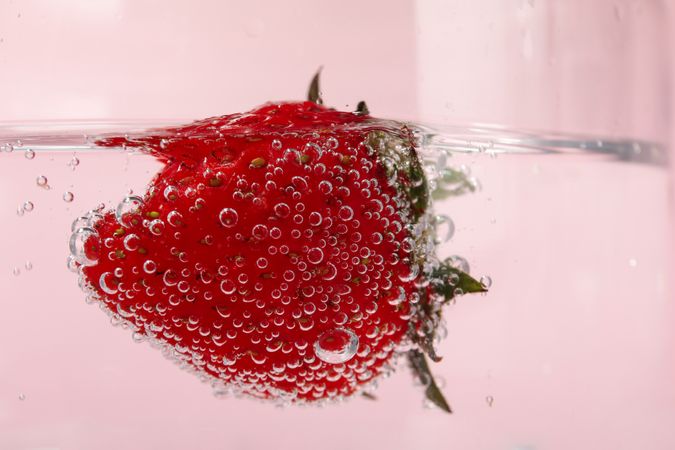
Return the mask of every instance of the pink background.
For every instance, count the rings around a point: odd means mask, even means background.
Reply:
[[[132,343],[128,333],[111,327],[100,310],[84,304],[73,275],[64,270],[65,246],[72,217],[102,200],[115,203],[129,186],[140,192],[157,165],[143,156],[84,155],[76,172],[65,166],[71,155],[40,155],[30,162],[17,152],[0,155],[0,400],[0,449],[246,449],[269,448],[505,449],[510,450],[675,448],[675,338],[668,248],[671,242],[669,179],[665,170],[568,159],[458,159],[471,164],[485,186],[483,194],[446,205],[458,224],[457,237],[441,251],[467,255],[476,274],[491,273],[496,285],[488,297],[461,301],[448,316],[451,335],[440,347],[445,359],[437,368],[456,413],[449,417],[421,407],[420,392],[405,369],[382,383],[377,402],[355,399],[340,407],[279,410],[253,401],[213,398],[207,386],[176,369],[151,347]],[[0,1],[0,121],[99,119],[188,119],[242,110],[270,99],[302,99],[310,75],[322,64],[326,102],[342,109],[366,98],[373,114],[438,124],[489,123],[516,128],[668,141],[672,122],[670,112],[673,5],[667,1],[536,0],[280,2],[38,1]],[[17,219],[15,206],[30,197],[37,210]],[[48,173],[53,190],[35,190],[35,176]],[[35,267],[15,278],[10,271],[29,258]],[[66,206],[59,197],[66,188],[76,193],[75,203]],[[641,263],[633,269],[625,262],[634,257]],[[523,272],[535,280],[523,288]]]

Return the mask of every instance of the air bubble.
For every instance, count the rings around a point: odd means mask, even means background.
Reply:
[[[470,272],[470,267],[468,261],[464,258],[458,255],[454,255],[449,258],[450,264],[453,268],[460,270],[465,273],[469,274]]]
[[[308,188],[309,187],[307,182],[303,177],[297,176],[293,176],[291,180],[292,183],[296,190],[300,191],[301,192],[305,192]]]
[[[178,280],[178,275],[172,270],[170,269],[163,273],[163,281],[166,286],[173,286],[177,284]]]
[[[414,240],[410,237],[405,237],[407,238],[404,238],[401,244],[401,248],[404,252],[409,253],[410,253],[414,250],[415,246],[415,244]]]
[[[182,225],[183,221],[183,217],[181,213],[177,211],[173,211],[169,212],[167,216],[167,221],[171,226],[175,227],[179,227]]]
[[[108,272],[103,272],[99,278],[99,285],[102,291],[110,295],[115,295],[118,291],[117,286],[119,284],[112,273]]]
[[[322,262],[324,257],[324,253],[323,252],[320,248],[316,247],[309,249],[307,253],[307,259],[310,263],[314,264],[318,264]]]
[[[344,221],[348,221],[352,219],[354,215],[354,213],[351,207],[347,206],[341,206],[338,212],[338,217]]]
[[[317,357],[323,361],[330,364],[339,364],[348,361],[354,357],[358,349],[359,340],[355,333],[347,328],[340,327],[326,331],[319,335],[314,344],[314,350]]]
[[[144,262],[143,267],[144,272],[148,274],[152,274],[156,272],[157,267],[156,263],[152,260],[149,260],[149,259]]]
[[[309,214],[309,224],[312,226],[318,226],[322,223],[323,219],[320,213],[315,211]]]
[[[46,188],[48,188],[48,178],[43,175],[41,175],[36,178],[36,184],[41,187]]]
[[[233,227],[237,224],[238,220],[238,215],[237,211],[231,208],[225,208],[221,210],[219,215],[219,219],[222,225],[226,227]]]
[[[487,289],[491,287],[492,283],[492,280],[490,276],[482,276],[480,279],[480,284],[481,284],[483,288]]]
[[[67,260],[67,266],[68,270],[75,273],[78,272],[78,268],[80,265],[75,259],[72,255],[68,255]]]
[[[25,158],[30,160],[34,159],[36,155],[35,153],[36,152],[31,149],[27,149],[24,154]]]
[[[69,244],[71,254],[76,262],[84,266],[92,266],[96,264],[98,260],[98,253],[100,246],[100,239],[98,233],[91,228],[83,227],[74,232],[71,236]]]
[[[261,269],[265,269],[268,265],[268,261],[266,258],[262,257],[261,257],[257,259],[256,263],[257,267]]]
[[[165,226],[164,222],[160,219],[154,219],[156,220],[152,220],[148,225],[148,228],[152,234],[158,236],[162,234],[165,228]]]
[[[234,359],[230,359],[224,356],[222,359],[222,364],[225,366],[231,366],[235,364],[236,362],[236,360]]]
[[[291,211],[289,206],[285,203],[280,203],[276,205],[275,204],[274,211],[275,213],[278,217],[283,218],[288,217]]]
[[[401,304],[405,301],[406,297],[406,293],[403,287],[399,286],[398,289],[398,294],[394,297],[393,297],[387,302],[390,304],[394,306],[396,306]]]
[[[228,279],[221,281],[220,285],[220,289],[224,294],[229,295],[234,293],[236,289],[235,283]]]
[[[177,199],[179,195],[179,190],[174,186],[167,186],[164,190],[163,194],[165,199],[169,201],[173,201]]]
[[[33,211],[34,207],[34,205],[31,201],[27,201],[23,203],[22,207],[23,211],[29,212]]]
[[[73,232],[80,228],[86,227],[90,227],[91,225],[91,221],[89,216],[82,216],[77,218],[72,222],[71,227],[71,231]]]
[[[418,265],[413,265],[401,272],[399,275],[399,279],[404,282],[409,282],[414,280],[419,276],[420,270]]]
[[[320,191],[324,194],[330,194],[333,189],[333,185],[328,181],[324,180],[320,182],[318,186]]]
[[[62,197],[65,202],[69,203],[73,201],[74,199],[74,195],[72,192],[68,191],[66,191],[63,195]]]
[[[442,242],[447,242],[454,236],[455,230],[455,225],[453,221],[450,217],[444,215],[440,215],[435,217],[436,227],[436,233],[441,243]]]
[[[135,234],[128,234],[124,239],[123,243],[126,250],[133,251],[137,250],[139,246],[140,238]]]
[[[127,225],[131,224],[132,216],[139,214],[140,210],[143,205],[143,199],[137,196],[127,196],[119,203],[115,211],[115,216],[118,222],[123,225]]]
[[[337,269],[335,265],[331,263],[328,263],[325,268],[323,272],[323,279],[329,281],[334,280],[337,275]]]
[[[268,230],[267,226],[266,226],[262,224],[258,224],[253,227],[252,232],[253,237],[257,238],[258,239],[263,239],[267,237],[269,231]]]

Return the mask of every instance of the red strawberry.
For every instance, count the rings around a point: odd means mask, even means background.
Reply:
[[[98,210],[75,222],[70,248],[88,296],[133,330],[137,338],[146,338],[161,346],[167,355],[221,389],[284,402],[312,402],[349,396],[391,369],[392,358],[411,342],[435,358],[431,342],[440,318],[440,304],[461,291],[479,291],[483,288],[466,274],[435,260],[427,210],[428,193],[411,132],[405,125],[371,118],[362,104],[357,113],[339,112],[309,101],[300,103],[271,103],[246,113],[229,115],[131,137],[107,137],[96,142],[102,146],[125,146],[150,153],[166,163],[142,197],[128,197],[113,211]],[[443,408],[450,410],[436,389],[422,353],[413,349],[408,357],[421,378],[428,377],[427,395]],[[448,288],[449,275],[456,277],[453,290]],[[445,279],[432,278],[433,271],[444,274]]]

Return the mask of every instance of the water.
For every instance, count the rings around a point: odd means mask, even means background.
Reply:
[[[383,448],[400,445],[390,431],[394,424],[419,437],[416,447],[498,448],[510,449],[585,448],[639,448],[644,441],[656,446],[673,441],[666,433],[675,418],[673,403],[673,314],[668,253],[670,243],[669,180],[664,148],[647,142],[617,141],[581,136],[555,136],[483,127],[422,129],[428,173],[441,174],[446,166],[462,171],[475,191],[437,201],[435,210],[442,217],[440,256],[462,255],[456,264],[468,264],[472,275],[491,285],[489,294],[461,297],[446,309],[447,337],[437,349],[444,358],[432,368],[455,412],[450,419],[439,411],[423,409],[422,388],[415,386],[407,367],[401,367],[374,392],[378,402],[357,399],[318,412],[312,408],[279,410],[246,399],[213,400],[206,385],[176,369],[148,345],[135,345],[128,332],[110,326],[105,315],[87,304],[66,264],[72,220],[101,203],[115,207],[123,197],[141,193],[160,165],[151,157],[118,149],[95,149],[87,136],[123,129],[132,131],[159,124],[120,123],[5,124],[0,129],[0,217],[3,235],[0,252],[2,370],[0,374],[0,420],[16,440],[35,433],[34,447],[50,446],[52,442],[78,444],[61,433],[84,434],[106,422],[115,428],[120,440],[141,428],[185,427],[225,439],[232,430],[252,436],[260,430],[246,418],[257,417],[256,423],[286,420],[297,436],[304,427],[351,429],[350,436],[380,434]],[[367,426],[357,419],[364,408],[372,414]],[[398,422],[381,411],[406,411]],[[359,442],[347,440],[345,449]]]

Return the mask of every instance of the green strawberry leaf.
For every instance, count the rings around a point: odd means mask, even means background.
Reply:
[[[456,296],[468,293],[474,293],[487,292],[486,287],[482,283],[461,270],[452,266],[448,258],[433,272],[432,279],[439,280],[433,283],[433,287],[436,293],[444,297],[444,303],[450,302]]]
[[[425,386],[425,397],[442,410],[448,413],[453,413],[448,403],[436,382],[430,370],[425,354],[418,350],[410,350],[408,353],[408,359],[413,371],[421,383]]]
[[[413,210],[413,217],[416,223],[422,215],[423,216],[427,209],[429,204],[429,190],[423,168],[415,151],[414,147],[411,147],[412,157],[408,169],[407,176],[410,181],[409,196],[412,202]]]
[[[312,79],[308,90],[307,99],[309,101],[320,105],[324,103],[321,97],[320,86],[320,74],[323,67],[319,67],[319,68]]]
[[[369,400],[374,401],[378,400],[377,399],[377,397],[371,393],[367,392],[363,391],[365,392],[361,392],[362,397]]]
[[[379,130],[371,132],[368,136],[367,142],[378,154],[388,177],[397,177],[397,188],[410,200],[411,218],[415,224],[424,215],[429,205],[429,189],[422,164],[414,147],[406,137],[409,132],[408,128],[403,128],[400,135]]]
[[[462,195],[471,192],[475,192],[477,189],[476,183],[466,174],[459,170],[448,167],[443,170],[443,175],[438,180],[438,187],[433,191],[431,195],[434,200],[442,200],[449,197]]]
[[[355,112],[360,115],[367,115],[370,113],[366,103],[365,101],[359,101]]]

